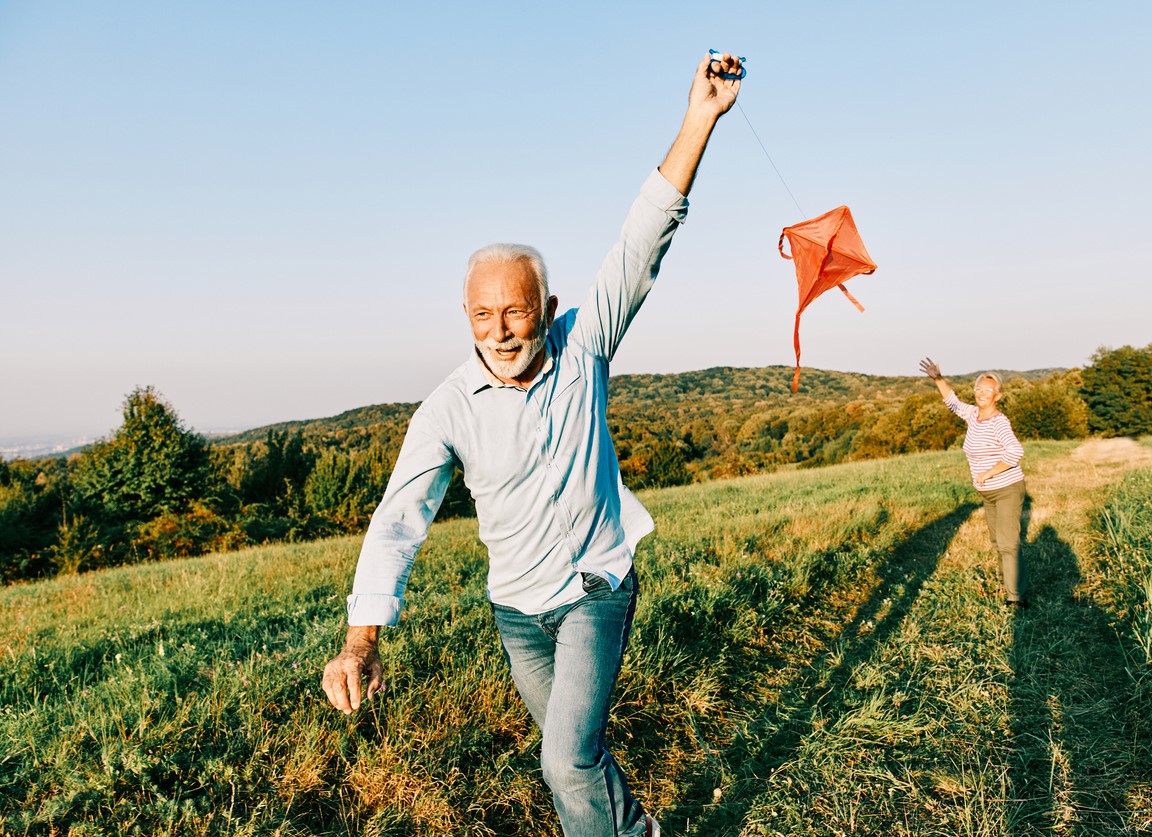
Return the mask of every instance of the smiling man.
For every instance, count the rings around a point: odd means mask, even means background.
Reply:
[[[503,383],[527,387],[544,364],[546,335],[554,320],[558,299],[548,293],[545,270],[542,259],[535,249],[523,245],[493,244],[472,255],[466,276],[464,309],[472,327],[478,353],[488,371]]]
[[[565,834],[571,837],[659,835],[659,827],[632,795],[622,771],[604,743],[610,702],[632,623],[639,588],[632,559],[638,541],[653,530],[652,517],[623,485],[606,418],[609,362],[654,282],[662,259],[687,211],[687,196],[715,123],[734,103],[739,89],[740,59],[726,54],[698,64],[681,129],[660,166],[646,180],[583,305],[556,317],[558,299],[549,293],[546,268],[537,250],[523,245],[493,244],[471,255],[464,285],[464,309],[472,328],[476,352],[427,398],[413,416],[386,492],[368,527],[348,605],[348,635],[343,651],[326,666],[322,684],[333,706],[349,714],[382,687],[382,666],[377,650],[378,627],[396,625],[412,565],[459,460],[476,506],[480,536],[489,553],[488,595],[512,678],[542,734],[541,766]]]

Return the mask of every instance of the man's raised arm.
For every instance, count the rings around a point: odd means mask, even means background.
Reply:
[[[738,57],[725,53],[716,58],[706,57],[698,65],[689,96],[689,105],[679,132],[659,169],[666,180],[686,196],[691,188],[699,164],[715,124],[735,103],[741,82],[737,79],[725,79],[724,74],[739,75],[741,65]]]

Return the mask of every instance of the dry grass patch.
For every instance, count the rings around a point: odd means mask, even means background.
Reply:
[[[376,817],[385,812],[395,812],[395,816],[420,824],[432,833],[451,834],[459,822],[449,798],[441,790],[445,780],[428,776],[420,763],[407,760],[403,755],[387,743],[382,743],[359,757],[346,773],[344,782],[353,793],[358,807]]]

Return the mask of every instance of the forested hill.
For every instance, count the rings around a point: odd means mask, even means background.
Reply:
[[[362,532],[386,487],[416,403],[371,405],[327,418],[286,422],[209,440],[184,426],[175,408],[150,386],[128,394],[122,426],[109,438],[66,457],[0,462],[0,582],[280,541],[301,541],[342,533]],[[621,375],[610,379],[609,423],[625,484],[635,489],[671,486],[793,467],[802,468],[950,448],[963,436],[964,425],[944,407],[935,386],[921,375],[883,376],[805,369],[796,395],[791,393],[792,367],[720,368],[674,374]],[[1084,438],[1089,432],[1132,436],[1152,432],[1152,348],[1100,350],[1084,369],[1004,371],[1004,399],[999,403],[1022,440]],[[472,499],[457,470],[438,511],[441,518],[473,513]],[[948,376],[962,397],[971,398],[974,374]]]
[[[113,436],[69,457],[0,463],[0,582],[145,560],[227,550],[272,541],[301,541],[341,533],[362,532],[386,487],[416,403],[371,405],[332,417],[281,423],[210,441],[183,426],[174,407],[149,387],[132,392],[124,404],[124,423]],[[878,376],[807,369],[798,394],[791,394],[792,367],[755,369],[723,367],[677,374],[622,375],[611,379],[608,419],[626,485],[639,489],[726,478],[784,467],[808,467],[952,447],[963,434],[963,424],[944,407],[935,386],[922,376]],[[1006,372],[1003,408],[1020,439],[1084,438],[1090,429],[1129,433],[1152,426],[1151,400],[1115,395],[1138,379],[1152,384],[1152,351],[1125,349],[1102,356],[1086,370]],[[441,518],[473,513],[472,497],[457,472],[438,511]],[[972,374],[950,377],[962,396],[972,397]],[[1098,409],[1091,415],[1084,392]],[[1117,405],[1133,410],[1118,416]]]
[[[610,379],[609,421],[626,483],[635,488],[682,484],[696,480],[729,477],[796,463],[814,465],[948,447],[962,430],[942,406],[936,389],[922,376],[883,376],[809,369],[803,372],[798,393],[791,393],[792,367],[774,366],[761,368],[720,367],[684,373],[619,375]],[[390,468],[416,403],[367,406],[329,418],[275,424],[213,441],[218,448],[246,447],[276,437],[294,437],[309,450],[348,454],[375,448]],[[1052,393],[1022,392],[1021,388],[1036,388],[1037,382],[1063,379],[1065,370],[1044,369],[1024,372],[1002,371],[1008,394],[1015,392],[1026,400],[1050,399]],[[1041,429],[1036,437],[1078,435],[1080,426],[1067,429]],[[950,377],[962,391],[976,373]]]
[[[797,394],[790,391],[793,367],[771,366],[758,368],[718,367],[689,372],[665,374],[632,374],[613,376],[610,383],[611,407],[661,409],[682,404],[701,409],[784,407],[866,399],[899,399],[926,391],[924,376],[884,376],[822,370],[804,369]],[[269,433],[301,433],[305,435],[323,435],[396,422],[407,422],[418,403],[401,402],[356,408],[330,417],[282,422],[216,438],[219,444],[243,444],[265,439]],[[1043,380],[1066,370],[1055,368],[1025,371],[995,370],[1007,380]],[[971,381],[978,372],[949,377],[956,382]]]
[[[217,437],[213,441],[223,445],[244,444],[263,440],[271,433],[300,433],[306,435],[322,435],[361,428],[365,429],[378,425],[399,422],[407,423],[419,403],[400,402],[374,405],[352,409],[331,417],[282,422],[252,429],[237,434]]]

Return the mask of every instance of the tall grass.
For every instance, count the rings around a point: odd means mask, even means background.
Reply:
[[[1099,597],[1120,637],[1125,659],[1124,711],[1134,719],[1134,737],[1145,755],[1152,750],[1152,469],[1133,472],[1126,476],[1096,517],[1098,573]],[[1152,797],[1152,775],[1148,775],[1144,784],[1145,798]],[[1146,819],[1147,833],[1152,833],[1152,813]],[[1149,768],[1152,759],[1150,755],[1143,763]]]
[[[1104,598],[1138,649],[1146,665],[1152,665],[1152,470],[1133,472],[1127,476],[1096,518],[1096,526],[1100,537],[1099,551],[1110,571],[1103,578]]]
[[[1059,747],[1040,748],[1054,779],[1042,812],[1015,797],[1035,790],[1037,771],[1018,769],[1036,727],[1020,728],[1037,704],[1018,684],[1051,649],[1001,607],[993,595],[998,578],[959,453],[944,452],[661,490],[643,495],[659,526],[636,556],[642,592],[633,637],[618,684],[609,742],[642,799],[673,835],[1031,833],[1059,803],[1084,819],[1082,742],[1045,727]],[[341,643],[343,607],[359,539],[267,548],[21,585],[0,592],[0,790],[2,834],[281,835],[559,835],[536,764],[539,737],[508,678],[484,593],[486,560],[471,520],[437,523],[416,565],[401,626],[381,641],[389,687],[355,716],[330,710],[318,685],[320,669]],[[1148,796],[1130,774],[1148,765],[1130,746],[1117,793],[1090,799],[1109,808],[1108,823],[1138,824]],[[1038,472],[1068,461],[1069,443],[1029,444],[1028,460]],[[1038,595],[1033,625],[1065,616],[1072,596]],[[1053,531],[1039,546],[1068,559],[1074,533]],[[1057,708],[1076,719],[1080,705],[1073,695]],[[1122,739],[1131,731],[1121,718],[1109,734]],[[1112,650],[1092,643],[1092,656]]]

